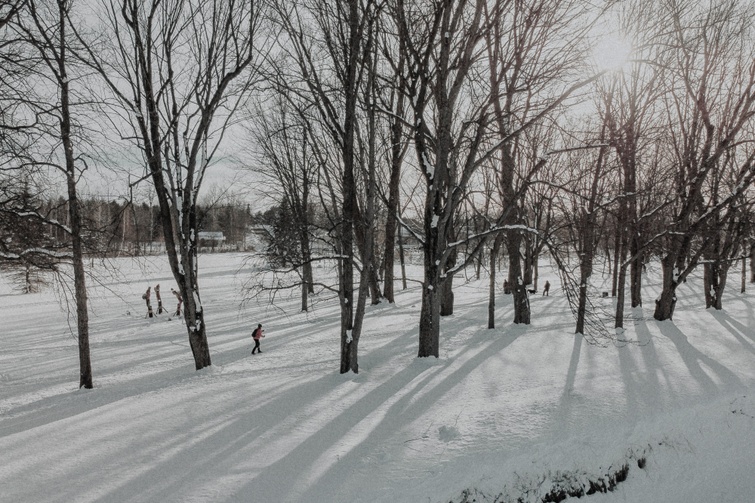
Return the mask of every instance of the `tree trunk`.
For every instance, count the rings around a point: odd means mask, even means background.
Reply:
[[[299,234],[299,240],[302,262],[302,279],[301,302],[301,311],[304,312],[308,311],[308,297],[310,293],[314,293],[314,286],[312,264],[312,255],[309,232],[309,178],[307,172],[307,162],[306,158],[307,146],[307,135],[305,130],[303,141],[302,151],[304,154],[304,161],[302,167],[302,192],[299,207],[295,209],[299,216],[298,228]]]
[[[617,282],[617,302],[615,316],[615,328],[623,328],[624,326],[625,291],[627,265],[624,264],[620,267]]]
[[[399,243],[399,255],[401,272],[402,282],[402,290],[407,290],[407,282],[406,269],[404,248],[402,239],[399,237],[398,241]]]
[[[76,185],[78,175],[76,171],[71,126],[69,83],[67,72],[66,37],[66,28],[67,6],[66,2],[58,0],[58,10],[59,44],[58,51],[58,73],[60,92],[60,111],[61,115],[60,126],[61,140],[64,152],[68,200],[68,205],[72,245],[74,277],[74,293],[75,297],[80,369],[80,387],[89,389],[93,388],[93,382],[89,342],[88,307],[82,239],[83,231],[82,219]]]
[[[439,357],[439,332],[440,322],[441,300],[443,292],[443,285],[440,278],[440,262],[439,227],[433,223],[434,208],[432,200],[426,200],[425,215],[425,242],[423,246],[424,254],[424,276],[421,311],[419,326],[419,344],[418,357]]]
[[[198,283],[198,243],[194,230],[198,228],[196,206],[191,207],[187,204],[184,210],[184,228],[178,231],[189,237],[182,242],[180,257],[181,262],[179,287],[184,301],[183,315],[187,326],[191,350],[194,356],[196,371],[211,365],[211,361],[204,317],[204,312],[201,301]]]
[[[453,315],[454,309],[453,275],[448,275],[442,283],[441,305],[440,312],[440,316],[448,316]]]
[[[661,321],[673,319],[673,315],[677,299],[675,294],[675,290],[678,285],[678,280],[675,274],[674,264],[674,260],[672,256],[668,255],[662,259],[662,290],[660,295],[656,302],[654,316],[655,319]]]
[[[377,271],[379,267],[376,263],[374,252],[369,257],[366,248],[366,241],[371,238],[374,239],[373,232],[370,228],[365,216],[355,201],[354,206],[353,228],[355,236],[356,243],[363,266],[368,270],[367,278],[373,305],[379,304],[382,296],[380,291]],[[355,190],[354,188],[356,198],[356,187]]]
[[[342,155],[343,159],[343,189],[342,220],[340,232],[341,244],[341,272],[339,286],[341,305],[341,352],[340,373],[358,372],[358,364],[356,352],[357,343],[353,338],[353,315],[354,311],[353,300],[354,289],[353,258],[354,253],[353,238],[354,220],[357,212],[356,201],[356,188],[354,172],[354,153],[357,93],[357,70],[360,42],[358,0],[349,0],[348,4],[349,36],[347,76],[345,95],[344,139]],[[364,265],[365,269],[369,267],[368,263]]]
[[[495,328],[495,308],[496,286],[496,281],[497,271],[496,271],[498,256],[503,236],[499,233],[495,239],[490,254],[490,278],[489,291],[488,314],[488,329],[492,329]]]
[[[441,306],[440,313],[441,316],[448,316],[453,315],[454,310],[453,273],[449,274],[449,272],[456,264],[458,254],[456,249],[454,248],[450,253],[445,265],[444,268],[446,275],[442,282]],[[455,241],[455,231],[453,227],[453,218],[449,219],[447,237],[448,241]]]
[[[521,236],[518,230],[512,230],[507,232],[506,244],[509,260],[509,269],[508,282],[513,294],[514,312],[514,324],[530,324],[530,317],[531,315],[527,289],[522,276],[520,254],[520,246]]]
[[[704,263],[704,285],[705,291],[706,309],[711,307],[717,310],[721,310],[723,304],[722,300],[727,278],[729,266],[723,263],[718,263],[714,262]]]
[[[404,93],[398,92],[396,97],[397,101],[396,108],[397,114],[391,125],[391,169],[389,183],[389,192],[385,230],[384,267],[384,275],[383,294],[389,303],[395,303],[394,290],[394,275],[395,253],[398,225],[398,215],[400,203],[400,190],[401,170],[404,152],[402,144],[403,126]],[[397,74],[402,76],[404,65],[404,51],[400,49]]]
[[[425,275],[426,279],[423,289],[421,310],[419,328],[419,342],[418,357],[439,357],[439,335],[440,313],[440,298],[438,288],[438,283],[431,280],[433,272],[427,270]]]
[[[615,328],[623,328],[624,316],[627,268],[631,265],[627,263],[627,257],[629,250],[629,242],[630,238],[627,234],[629,231],[629,215],[627,214],[628,208],[626,201],[621,204],[619,220],[618,224],[623,231],[619,240],[620,252],[616,254],[620,259],[616,290],[617,288],[617,302],[615,320]]]
[[[741,287],[740,292],[745,294],[746,290],[747,267],[747,263],[746,258],[742,258],[741,261]]]
[[[705,303],[706,310],[707,309],[713,306],[715,302],[715,292],[717,279],[716,276],[715,265],[707,261],[703,266],[703,283]]]
[[[717,310],[723,310],[723,295],[727,281],[728,269],[730,267],[723,265],[725,266],[720,267],[719,270],[718,285],[716,289],[716,300],[713,307]]]
[[[524,261],[523,280],[526,285],[533,285],[533,289],[537,290],[533,279],[533,260],[534,250],[532,244],[532,240],[529,236],[525,236],[521,239],[524,241]]]
[[[617,216],[614,238],[614,255],[612,271],[612,297],[617,297],[618,289],[618,281],[620,258],[622,254],[621,247],[621,218]]]
[[[314,283],[312,261],[312,254],[307,227],[300,237],[303,261],[302,274],[302,290],[301,309],[303,312],[308,311],[308,295],[314,293]]]
[[[579,287],[579,293],[577,315],[577,320],[575,333],[584,335],[585,318],[586,314],[587,292],[587,286],[584,280],[585,279],[581,279]],[[580,277],[584,278],[584,272],[582,272]]]
[[[394,286],[394,277],[396,240],[397,224],[395,216],[391,217],[391,209],[388,207],[388,214],[386,219],[385,234],[385,244],[383,262],[384,275],[383,280],[383,295],[389,303],[395,303]],[[388,221],[393,220],[393,222]]]
[[[630,267],[630,282],[631,306],[634,308],[641,306],[642,302],[641,290],[642,286],[642,277],[643,257],[639,250],[639,237],[635,233],[630,242],[630,252],[634,258],[631,262]]]

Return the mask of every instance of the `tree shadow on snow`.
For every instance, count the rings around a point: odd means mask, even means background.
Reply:
[[[676,347],[681,358],[692,376],[706,392],[713,394],[719,391],[719,387],[705,369],[707,369],[714,374],[729,388],[740,389],[745,388],[736,374],[723,365],[694,347],[689,341],[687,337],[673,322],[667,321],[658,323],[661,334],[670,340]]]
[[[380,450],[398,430],[410,424],[434,405],[469,373],[512,343],[515,339],[497,334],[495,339],[458,366],[460,355],[451,360],[413,359],[406,367],[359,398],[278,460],[263,469],[238,491],[240,495],[275,494],[283,501],[289,501],[304,493],[313,501],[319,501],[318,497],[328,497],[334,487],[340,487],[359,462]],[[328,461],[319,459],[333,449],[342,449],[346,451],[328,466],[321,466]],[[287,394],[282,394],[281,401],[289,403],[293,401]],[[387,355],[395,354],[394,350],[379,349]],[[291,480],[291,473],[300,474],[297,480]],[[355,436],[357,440],[345,442],[348,436]],[[411,345],[417,345],[412,337]]]

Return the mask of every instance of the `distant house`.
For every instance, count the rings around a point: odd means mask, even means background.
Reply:
[[[226,239],[223,232],[205,231],[198,231],[199,248],[209,248],[213,249],[223,244]]]

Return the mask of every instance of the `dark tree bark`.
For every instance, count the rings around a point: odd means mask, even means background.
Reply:
[[[258,2],[241,3],[235,0],[210,4],[167,0],[110,0],[107,15],[113,45],[110,59],[103,59],[91,47],[87,47],[90,63],[106,81],[109,88],[131,118],[138,146],[142,150],[156,193],[169,263],[184,302],[183,314],[196,370],[211,365],[204,309],[200,300],[197,255],[197,197],[212,157],[241,101],[247,96],[257,77],[254,67],[260,55],[259,25],[261,20]],[[222,107],[222,119],[216,120],[216,115]]]
[[[397,92],[393,90],[392,95],[393,110],[394,116],[390,119],[390,139],[391,143],[390,170],[388,193],[388,200],[386,210],[384,261],[384,274],[383,295],[389,303],[395,303],[394,290],[394,279],[395,255],[398,226],[398,216],[400,205],[400,185],[403,160],[406,150],[402,143],[404,136],[403,118],[405,111],[405,96],[403,92]],[[405,72],[405,61],[404,50],[398,49],[398,61],[396,65],[396,74],[400,77]]]
[[[595,252],[598,242],[595,236],[597,229],[597,209],[601,178],[604,174],[604,165],[606,153],[606,149],[601,147],[596,159],[586,209],[581,216],[581,235],[580,240],[582,245],[579,251],[580,263],[580,276],[577,313],[576,333],[585,335],[585,320],[586,314],[589,282],[593,271],[593,264]],[[605,126],[601,134],[601,139],[605,134]]]
[[[498,258],[503,238],[503,234],[498,234],[494,240],[490,253],[490,263],[489,267],[490,271],[489,296],[488,305],[488,329],[492,329],[495,328],[495,306],[497,274],[497,266]]]
[[[58,120],[58,131],[45,133],[58,140],[63,150],[63,165],[58,167],[65,176],[67,196],[68,226],[65,230],[71,241],[71,245],[79,357],[80,379],[79,386],[85,388],[93,388],[93,379],[89,343],[88,302],[86,282],[86,272],[84,264],[83,219],[77,184],[84,167],[79,165],[82,161],[76,157],[75,139],[73,129],[73,115],[70,83],[71,73],[71,58],[69,30],[71,27],[69,17],[71,2],[67,0],[58,0],[52,5],[42,4],[32,0],[25,3],[28,8],[30,26],[26,26],[22,23],[18,26],[27,36],[29,42],[38,52],[52,76],[51,80],[58,90],[58,102],[52,106]]]
[[[680,5],[672,6],[674,49],[679,57],[675,60],[674,77],[681,85],[666,97],[668,110],[684,133],[675,138],[673,149],[677,171],[676,186],[678,201],[662,255],[663,287],[653,316],[658,320],[672,319],[677,287],[706,253],[706,240],[698,240],[702,230],[715,220],[720,211],[731,206],[752,184],[754,172],[752,167],[755,156],[751,153],[743,159],[733,155],[738,139],[755,110],[755,74],[751,70],[751,58],[742,59],[743,38],[739,35],[741,28],[738,20],[742,14],[734,3],[712,5],[704,11],[686,10]],[[719,176],[730,178],[732,190],[718,200],[716,192],[709,190]],[[722,87],[726,87],[727,93],[717,92]]]

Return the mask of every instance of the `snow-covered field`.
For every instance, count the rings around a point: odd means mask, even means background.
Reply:
[[[396,304],[370,307],[360,348],[360,374],[339,375],[338,308],[334,302],[318,302],[310,313],[298,313],[298,299],[283,300],[278,307],[242,302],[239,288],[248,275],[240,254],[201,256],[201,282],[213,367],[195,372],[183,323],[166,315],[146,320],[141,293],[159,282],[168,308],[174,308],[170,275],[164,258],[117,262],[121,277],[92,288],[91,349],[95,390],[78,390],[78,352],[69,321],[53,292],[18,296],[0,278],[0,305],[4,317],[0,338],[0,502],[363,502],[556,501],[558,494],[626,474],[613,492],[592,494],[580,502],[755,502],[755,285],[745,295],[729,290],[722,313],[704,309],[698,279],[682,286],[674,322],[652,320],[652,301],[658,292],[653,270],[646,279],[645,308],[632,311],[623,337],[637,342],[593,345],[573,334],[574,323],[555,273],[545,274],[552,284],[551,297],[532,296],[533,324],[514,327],[509,296],[498,297],[497,329],[487,330],[487,281],[456,281],[456,313],[442,320],[441,359],[417,359],[418,285],[398,294]],[[266,330],[261,355],[251,355],[250,331],[260,321]],[[612,299],[598,299],[610,310]]]

